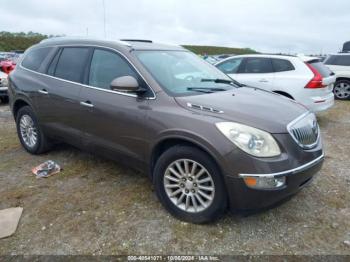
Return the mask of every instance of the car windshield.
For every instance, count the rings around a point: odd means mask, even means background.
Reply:
[[[174,96],[182,96],[205,93],[210,93],[228,90],[237,87],[229,77],[191,52],[183,51],[155,51],[135,51],[136,56],[151,74],[163,88],[167,92]]]

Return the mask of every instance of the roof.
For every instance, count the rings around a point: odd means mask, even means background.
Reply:
[[[69,45],[73,44],[78,45],[78,44],[83,45],[94,45],[110,47],[115,47],[124,49],[135,50],[185,50],[183,47],[174,45],[155,43],[149,40],[134,40],[130,39],[126,40],[117,40],[103,39],[84,37],[56,37],[47,39],[41,41],[39,45],[49,46],[50,45]]]

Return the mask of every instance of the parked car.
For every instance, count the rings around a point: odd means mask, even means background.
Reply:
[[[10,105],[16,122],[19,139],[24,148],[32,154],[39,154],[48,150],[54,141],[64,141],[82,149],[101,154],[148,173],[160,201],[171,214],[183,220],[198,223],[211,221],[221,216],[227,209],[248,211],[269,207],[293,195],[310,182],[321,167],[324,157],[320,132],[315,115],[296,102],[260,89],[236,86],[229,77],[194,54],[180,47],[158,44],[147,41],[112,41],[59,38],[44,41],[28,50],[23,59],[9,77],[9,87]]]
[[[215,64],[219,61],[221,60],[214,56],[209,55],[211,56],[204,56],[203,59],[209,63],[211,64]]]
[[[7,92],[8,88],[8,79],[7,81],[8,75],[3,72],[0,71],[0,99],[2,103],[7,103],[8,101],[8,96]]]
[[[16,64],[16,62],[9,60],[2,60],[4,61],[0,61],[0,71],[4,72],[4,73],[8,74],[15,68]]]
[[[255,87],[274,92],[294,100],[304,105],[310,110],[314,112],[322,111],[327,109],[334,105],[333,85],[335,81],[335,75],[316,58],[312,57],[283,56],[281,55],[240,55],[220,61],[216,65],[220,70],[239,82],[249,86]]]
[[[344,100],[350,99],[350,53],[339,53],[337,54],[329,55],[325,61],[325,65],[332,71],[336,74],[336,82],[334,86],[334,94],[337,99]]]

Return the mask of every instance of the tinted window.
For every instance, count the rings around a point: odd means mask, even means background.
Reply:
[[[243,59],[241,58],[237,58],[235,59],[231,59],[222,63],[216,66],[221,70],[221,71],[227,74],[232,74],[237,73],[239,67]]]
[[[52,48],[41,48],[30,51],[27,55],[26,55],[22,62],[22,65],[26,68],[31,70],[38,71],[42,63],[46,57],[49,53],[51,49]]]
[[[51,62],[47,71],[48,74],[50,75],[54,75],[55,71],[59,56],[60,56],[60,51],[58,51]]]
[[[245,61],[245,65],[241,73],[269,73],[274,72],[270,58],[246,58]]]
[[[316,61],[307,62],[316,69],[323,77],[327,77],[333,74],[332,71],[321,62],[318,60],[314,60]]]
[[[350,55],[331,55],[325,62],[325,64],[330,65],[350,66]]]
[[[60,78],[75,82],[81,82],[83,73],[85,68],[85,64],[88,56],[89,50],[88,48],[64,48],[60,56],[55,72],[55,76]]]
[[[283,59],[271,59],[272,61],[273,67],[275,71],[275,72],[279,72],[290,71],[295,70],[295,69],[291,62],[287,60]]]
[[[89,81],[89,85],[106,89],[110,89],[110,84],[112,80],[118,77],[125,76],[129,75],[138,78],[134,71],[126,61],[121,57],[117,54],[109,51],[101,50],[96,49],[94,52],[92,59],[90,68]]]

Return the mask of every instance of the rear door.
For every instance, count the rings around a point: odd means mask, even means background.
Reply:
[[[90,53],[92,49],[85,47],[62,47],[57,52],[50,63],[46,72],[48,76],[45,82],[45,86],[42,90],[43,96],[47,96],[46,103],[42,105],[41,111],[43,112],[45,121],[45,128],[54,136],[67,142],[68,143],[79,146],[81,145],[81,138],[83,123],[85,120],[82,115],[83,111],[80,105],[79,95],[82,87],[83,78]]]
[[[110,84],[114,78],[125,76],[134,76],[142,87],[148,88],[146,84],[140,76],[126,59],[120,54],[115,51],[108,49],[96,48],[93,53],[91,60],[89,73],[87,75],[85,81],[86,86],[82,88],[80,98],[81,107],[84,111],[85,118],[84,127],[84,145],[91,150],[95,152],[97,151],[105,156],[127,161],[132,159],[135,167],[140,167],[144,162],[144,153],[148,143],[146,136],[146,132],[143,131],[148,107],[148,97],[153,95],[153,93],[147,94],[142,99],[133,93],[118,92],[110,89]]]
[[[271,59],[262,57],[248,57],[244,59],[236,75],[236,80],[248,86],[256,87],[271,91],[274,84],[274,79],[275,75]]]

